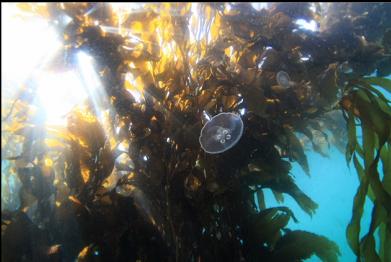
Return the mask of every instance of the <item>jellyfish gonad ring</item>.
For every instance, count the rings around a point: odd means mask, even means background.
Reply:
[[[212,154],[216,154],[224,152],[233,147],[240,139],[242,135],[243,131],[243,123],[239,115],[232,113],[220,113],[207,122],[202,129],[199,139],[200,144],[203,150],[207,153]]]

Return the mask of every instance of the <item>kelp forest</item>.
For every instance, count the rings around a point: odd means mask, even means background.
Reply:
[[[391,261],[391,107],[390,103],[391,81],[387,78],[391,73],[391,5],[386,3],[270,3],[264,8],[255,9],[251,3],[147,3],[143,4],[73,3],[20,3],[14,5],[17,20],[42,19],[56,32],[60,44],[54,53],[47,49],[47,55],[22,83],[7,89],[2,80],[2,139],[1,152],[2,168],[1,261],[302,261],[316,255],[322,261],[339,261],[340,249],[333,240],[309,231],[288,229],[288,221],[299,222],[289,206],[284,205],[284,195],[291,196],[308,216],[316,216],[318,204],[296,184],[291,164],[298,163],[307,175],[311,175],[306,153],[312,151],[327,157],[328,147],[335,147],[346,156],[346,164],[356,173],[359,184],[352,202],[353,206],[346,231],[346,240],[359,261]],[[37,98],[40,76],[47,74],[58,74],[73,70],[84,85],[68,84],[64,89],[85,88],[87,96],[63,116],[64,124],[52,124],[46,120],[52,109],[44,108]],[[361,224],[365,201],[373,202],[369,230],[363,231]],[[264,199],[265,190],[270,190],[280,205],[272,206]],[[319,30],[308,30],[298,25],[297,20],[312,21]],[[46,92],[55,92],[63,80],[57,78]],[[39,35],[30,39],[21,38],[25,46]]]

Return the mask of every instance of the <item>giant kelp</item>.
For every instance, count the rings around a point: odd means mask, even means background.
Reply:
[[[349,243],[353,250],[359,257],[363,257],[372,261],[386,261],[391,258],[388,249],[389,241],[390,211],[391,205],[389,175],[390,154],[389,152],[391,113],[389,106],[389,101],[376,89],[370,84],[381,85],[390,91],[391,85],[391,81],[387,79],[369,78],[365,78],[362,80],[350,80],[346,87],[347,94],[341,101],[342,106],[347,115],[349,139],[346,151],[346,157],[348,162],[353,158],[354,164],[360,179],[360,186],[357,192],[354,200],[353,217],[347,229],[347,235]],[[360,219],[362,215],[365,198],[367,194],[374,203],[371,222],[369,231],[361,240],[359,239],[360,227]],[[380,257],[375,251],[374,231],[380,226],[382,251]],[[357,121],[362,130],[362,141],[361,146],[357,140],[356,129]],[[380,160],[383,165],[383,179],[379,176],[378,165]],[[364,162],[364,168],[358,159],[362,158]]]
[[[46,17],[61,32],[64,47],[47,66],[49,70],[65,70],[76,66],[78,52],[82,51],[92,57],[109,102],[103,109],[91,99],[68,114],[67,128],[47,127],[32,101],[35,87],[32,79],[22,88],[20,97],[11,103],[9,112],[4,113],[2,136],[2,159],[8,159],[7,177],[14,177],[21,182],[19,210],[2,212],[2,257],[5,261],[22,260],[48,261],[55,259],[89,261],[102,260],[137,261],[243,261],[299,261],[315,254],[324,261],[336,261],[340,250],[332,241],[309,232],[288,230],[287,225],[290,219],[297,221],[292,211],[286,206],[270,207],[263,200],[264,189],[271,189],[278,201],[283,203],[283,194],[289,194],[307,214],[313,215],[318,205],[295,184],[290,162],[297,161],[306,173],[311,174],[302,141],[310,141],[314,150],[324,155],[329,142],[342,150],[347,136],[346,158],[353,161],[359,175],[360,185],[354,201],[353,217],[347,229],[349,243],[359,259],[388,261],[390,255],[387,246],[390,240],[390,107],[389,102],[374,84],[390,90],[389,80],[381,78],[364,78],[376,69],[378,76],[389,75],[389,26],[390,6],[382,4],[343,4],[350,8],[338,8],[338,4],[311,8],[309,3],[272,4],[268,9],[255,10],[250,4],[205,4],[175,3],[147,4],[140,10],[119,9],[103,3],[62,3],[44,5],[20,4],[20,8],[28,13]],[[228,151],[215,155],[205,153],[198,142],[204,110],[213,116],[221,112],[234,112],[241,115],[244,125],[243,135],[238,144]],[[359,239],[361,217],[366,194],[375,202],[370,229],[363,239]],[[320,22],[322,31],[318,32],[300,30],[294,22],[299,18]],[[289,85],[282,87],[277,79],[279,71],[289,75]],[[380,228],[381,251],[376,253],[374,235],[376,228]],[[361,126],[363,143],[358,142],[357,126]],[[140,102],[131,93],[138,92],[143,96]],[[381,177],[377,166],[381,160],[383,168]],[[376,22],[376,31],[372,31],[372,24],[364,21]],[[326,9],[329,19],[322,19]],[[256,192],[258,203],[253,200]]]

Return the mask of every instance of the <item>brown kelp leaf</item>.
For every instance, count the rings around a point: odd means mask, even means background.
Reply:
[[[380,86],[381,87],[391,93],[391,80],[386,78],[376,77],[365,77],[363,80],[369,84],[374,85]]]
[[[382,182],[385,189],[390,195],[391,193],[391,155],[390,146],[391,145],[387,144],[385,145],[384,145],[380,153],[380,156],[383,168],[383,180]]]
[[[365,177],[365,171],[364,169],[358,160],[358,157],[355,155],[353,159],[354,166],[359,177],[360,181]],[[367,194],[370,199],[374,202],[375,198],[372,190],[369,186]]]
[[[85,166],[82,165],[81,170],[81,176],[83,180],[84,184],[89,183],[87,182],[91,179],[90,178],[91,173],[89,168]]]
[[[336,103],[338,87],[336,81],[337,77],[336,73],[337,69],[337,63],[333,64],[330,64],[327,70],[325,70],[323,74],[320,77],[318,81],[319,81],[319,85],[318,85],[320,90],[321,98],[324,102],[323,101],[323,106],[327,106],[332,105],[335,101]]]
[[[383,224],[381,225],[380,226],[380,240],[381,246],[380,244],[380,249],[379,256],[380,254],[381,261],[387,261],[391,260],[391,250],[389,247],[391,244],[391,236],[390,225],[388,224]]]
[[[287,131],[288,142],[289,150],[290,155],[298,162],[308,176],[310,176],[309,168],[307,158],[305,154],[302,146],[299,140],[293,132],[289,131]]]
[[[355,80],[357,81],[352,81],[350,82],[358,86],[356,87],[362,87],[363,89],[363,90],[372,92],[386,104],[390,104],[390,100],[386,98],[380,90],[379,90],[374,86],[372,86],[377,84],[372,84],[367,82],[369,81],[361,80]],[[384,109],[387,109],[385,104]],[[382,85],[385,86],[385,84]],[[379,79],[378,77],[377,79]],[[382,108],[383,110],[383,107]],[[385,111],[386,113],[386,110]]]
[[[266,208],[265,200],[264,198],[264,194],[262,190],[261,189],[257,191],[257,201],[259,209],[262,210]]]
[[[360,113],[358,109],[353,104],[352,97],[345,96],[341,99],[340,104],[344,110],[349,111],[349,110],[353,110],[354,115],[358,117],[360,116]]]
[[[291,217],[295,222],[297,221],[292,212],[289,208],[285,207],[273,207],[275,208],[270,208],[262,210],[260,212],[255,219],[254,223],[257,229],[257,233],[256,231],[258,241],[262,243],[267,243],[270,245],[274,244],[276,237],[280,232],[280,230],[284,228],[288,223]]]
[[[329,153],[330,143],[329,143],[327,134],[323,132],[321,132],[314,130],[313,132],[313,136],[314,138],[312,142],[312,144],[314,151],[318,153],[324,157],[329,157]]]
[[[274,191],[288,194],[295,200],[304,211],[311,216],[315,213],[315,211],[318,206],[315,202],[300,190],[294,182],[292,178],[287,174],[277,179],[275,177],[269,181],[265,181],[261,184],[264,186],[270,188]]]
[[[356,149],[357,142],[356,137],[356,132],[355,119],[351,109],[350,111],[349,109],[348,114],[347,126],[348,134],[348,142],[346,146],[346,151],[345,155],[347,163],[349,163],[351,160],[353,153]]]
[[[377,200],[375,200],[374,206],[372,210],[372,214],[370,226],[369,230],[367,235],[374,235],[376,228],[377,230],[379,226],[384,223],[385,225],[388,221],[387,217],[387,213],[383,206],[379,204]]]
[[[361,257],[365,259],[365,261],[370,261],[379,262],[381,261],[380,258],[376,252],[375,241],[374,237],[372,234],[364,237],[362,241],[360,246],[361,250]]]
[[[318,153],[325,157],[328,157],[328,154],[327,149],[329,145],[329,144],[327,140],[327,136],[324,132],[316,130],[311,129],[307,127],[300,126],[298,131],[299,131],[305,135],[311,141],[313,150]]]
[[[317,205],[314,201],[301,191],[294,182],[293,178],[289,174],[290,167],[289,162],[278,159],[280,161],[271,160],[265,161],[267,160],[260,158],[262,159],[253,159],[248,167],[247,181],[250,184],[262,185],[262,187],[270,188],[275,195],[277,201],[283,201],[283,197],[282,193],[289,194],[299,205],[303,210],[311,216],[315,212]]]
[[[391,194],[388,193],[385,189],[383,185],[380,180],[379,173],[378,175],[377,167],[379,160],[380,153],[378,151],[375,159],[371,164],[368,171],[367,170],[366,174],[369,178],[369,182],[373,191],[377,201],[385,208],[388,214],[391,214]]]
[[[362,134],[363,132],[362,138],[362,142],[364,154],[364,159],[363,157],[364,162],[365,170],[368,170],[371,164],[372,164],[375,157],[375,155],[374,157],[375,152],[376,134],[369,125],[362,125]]]
[[[322,261],[329,262],[333,262],[338,261],[338,257],[340,253],[338,246],[333,242],[322,236],[311,233],[304,231],[297,230],[288,232],[278,241],[275,247],[273,254],[273,261],[293,261],[310,258],[312,254],[318,256]]]
[[[347,227],[346,232],[348,243],[351,248],[356,255],[360,257],[360,246],[359,241],[360,225],[361,217],[362,217],[365,200],[369,184],[367,177],[364,175],[360,182],[360,184],[356,194],[354,198],[353,207],[353,214],[350,222]],[[355,164],[359,164],[355,155],[354,160]]]
[[[88,245],[90,246],[85,246],[79,253],[77,259],[79,261],[88,261],[88,257],[90,250],[92,246],[93,245]]]
[[[391,132],[390,128],[391,126],[391,117],[385,113],[375,104],[370,102],[371,99],[368,96],[368,94],[361,90],[358,90],[355,94],[355,102],[360,113],[360,118],[366,126],[374,130],[379,136],[380,141],[379,142],[381,146],[390,138]]]
[[[284,202],[284,198],[283,194],[274,190],[272,190],[272,192],[275,198],[278,203],[282,203]]]
[[[371,103],[376,109],[382,111],[383,114],[387,114],[385,115],[390,118],[391,116],[391,109],[389,105],[390,104],[390,100],[389,100],[377,89],[371,85],[363,81],[358,81],[357,86],[358,87],[367,95],[367,97],[363,97],[366,101]]]
[[[248,110],[253,112],[259,116],[264,116],[265,114],[265,101],[264,90],[261,88],[257,86],[244,85],[242,89],[241,89],[243,93],[242,93],[245,100],[248,105]]]
[[[364,123],[362,124],[363,134],[364,160],[366,175],[376,198],[379,202],[387,211],[389,214],[391,211],[391,196],[384,188],[380,180],[379,175],[377,170],[377,166],[380,158],[380,152],[381,148],[377,150],[376,155],[374,158],[375,144],[376,134]],[[378,146],[383,146],[382,143]],[[379,144],[381,141],[379,139]]]
[[[77,197],[71,195],[71,196],[68,197],[68,199],[75,203],[79,205],[83,205],[79,200]]]

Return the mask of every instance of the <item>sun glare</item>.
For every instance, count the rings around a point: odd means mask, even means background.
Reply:
[[[2,52],[2,65],[2,90],[8,96],[4,99],[15,99],[15,95],[21,86],[28,81],[33,81],[36,83],[38,103],[45,109],[45,116],[46,124],[55,125],[65,125],[65,115],[78,103],[82,102],[86,97],[86,93],[83,88],[80,78],[74,71],[70,71],[57,73],[46,71],[47,64],[54,55],[60,51],[62,45],[54,28],[45,19],[34,16],[28,16],[14,4],[2,4]]]
[[[258,11],[263,10],[261,9],[266,9],[268,8],[268,4],[266,3],[262,3],[258,2],[256,3],[251,3],[252,7]]]
[[[61,44],[55,31],[46,20],[35,17],[25,17],[20,15],[20,10],[13,4],[2,4],[2,64],[5,65],[2,70],[2,74],[5,80],[15,85],[19,85],[25,81],[30,75],[47,61],[61,46]]]
[[[312,31],[319,31],[318,25],[317,25],[316,21],[312,20],[311,21],[307,21],[303,19],[299,19],[294,22],[299,26],[300,29]]]
[[[46,73],[37,78],[39,100],[41,104],[45,109],[46,113],[46,123],[52,125],[65,125],[66,121],[65,115],[71,111],[74,106],[82,102],[87,96],[80,79],[74,71],[69,71],[69,72],[58,74],[54,74]]]

